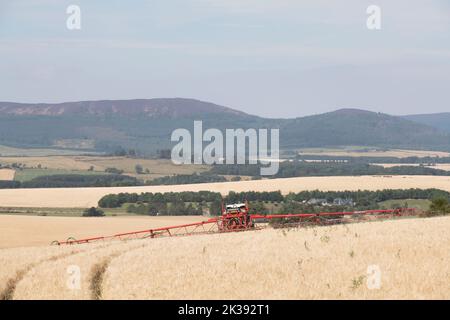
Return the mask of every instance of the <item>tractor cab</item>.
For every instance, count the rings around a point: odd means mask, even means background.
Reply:
[[[247,204],[243,203],[237,203],[239,204],[234,204],[226,205],[224,210],[223,215],[230,215],[247,214],[249,210]]]
[[[224,231],[244,230],[249,229],[254,227],[253,222],[249,213],[249,208],[247,203],[237,203],[235,204],[230,204],[225,206],[222,211],[222,218],[219,224],[219,230]]]

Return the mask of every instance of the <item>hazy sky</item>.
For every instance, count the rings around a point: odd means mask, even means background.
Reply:
[[[129,0],[125,1],[103,0],[0,0],[0,101],[57,102],[82,100],[169,97],[185,97],[210,101],[262,116],[288,117],[319,113],[344,107],[361,108],[395,114],[406,114],[450,111],[450,0],[444,0],[236,0]],[[373,4],[381,7],[382,30],[368,30],[366,8]],[[81,30],[68,30],[66,8],[73,3],[81,8]]]

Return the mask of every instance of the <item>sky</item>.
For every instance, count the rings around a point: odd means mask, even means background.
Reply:
[[[0,101],[57,103],[66,101],[176,97],[200,99],[265,117],[288,118],[321,113],[343,108],[358,108],[398,115],[450,111],[450,0],[444,0],[197,0],[0,0]],[[67,29],[67,7],[77,4],[81,11],[81,30]],[[381,30],[367,29],[367,7],[377,5],[381,10]]]

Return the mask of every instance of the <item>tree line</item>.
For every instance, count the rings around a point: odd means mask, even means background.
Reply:
[[[220,215],[222,204],[236,203],[246,201],[250,202],[251,213],[265,214],[270,213],[275,214],[279,213],[318,212],[322,210],[321,206],[309,204],[307,200],[316,199],[326,199],[332,202],[335,198],[352,199],[355,205],[349,206],[330,205],[326,209],[330,211],[379,209],[379,202],[390,200],[423,199],[450,199],[450,193],[436,189],[409,189],[403,190],[355,191],[342,191],[338,192],[330,191],[306,191],[284,195],[280,191],[270,192],[231,192],[223,198],[220,193],[207,191],[195,192],[144,193],[123,193],[107,195],[100,199],[98,205],[102,208],[119,208],[128,203],[127,212],[150,215],[198,215],[206,213],[213,215]]]
[[[179,192],[157,193],[128,193],[110,194],[101,198],[98,203],[99,207],[106,208],[117,208],[126,203],[164,203],[162,204],[181,202],[199,203],[206,202],[222,201],[221,193],[206,191],[201,191],[199,192]]]
[[[168,203],[155,202],[151,203],[146,203],[132,204],[127,207],[127,212],[132,213],[144,215],[166,215],[170,216],[185,215],[202,215],[205,213],[210,213],[210,205],[203,203],[190,203],[178,202]]]
[[[167,185],[188,184],[205,183],[222,182],[226,181],[225,177],[216,174],[212,174],[208,172],[202,173],[196,173],[188,175],[178,175],[168,176],[157,178],[153,180],[147,181],[147,185]]]
[[[270,178],[303,177],[314,176],[350,176],[373,175],[429,175],[450,176],[450,172],[448,171],[420,166],[401,166],[389,168],[385,168],[381,166],[364,163],[317,163],[293,161],[295,162],[282,162],[276,175],[271,176]],[[255,165],[215,165],[210,172],[214,174],[248,176],[259,176],[261,165],[256,163]]]
[[[112,174],[110,175],[98,175],[94,174],[90,175],[74,174],[56,174],[58,175],[40,176],[32,179],[32,180],[20,182],[21,181],[0,181],[0,189],[9,188],[50,188],[73,187],[104,187],[127,186],[137,186],[142,184],[138,179],[129,176]]]

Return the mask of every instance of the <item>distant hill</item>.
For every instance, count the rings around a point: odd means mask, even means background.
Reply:
[[[153,118],[166,117],[181,117],[202,114],[206,113],[211,114],[226,114],[240,116],[247,115],[243,112],[211,103],[192,99],[176,98],[167,99],[162,98],[160,99],[111,100],[93,101],[69,102],[54,104],[45,104],[41,103],[35,104],[26,104],[18,103],[0,102],[0,115],[33,116],[54,116],[77,115],[110,116],[108,115],[131,116],[144,116]]]
[[[159,149],[171,148],[170,135],[175,128],[193,129],[193,120],[203,120],[204,130],[208,128],[217,128],[223,130],[227,128],[280,128],[280,143],[282,148],[289,149],[304,147],[328,147],[348,145],[419,149],[450,150],[450,135],[430,126],[399,117],[353,109],[342,109],[334,112],[293,119],[272,119],[262,118],[229,108],[206,102],[190,99],[175,98],[169,99],[113,100],[74,102],[55,104],[28,104],[0,102],[0,144],[18,147],[46,147],[73,148],[112,152],[119,149],[135,149],[144,154],[153,154]]]
[[[387,147],[449,150],[450,140],[450,136],[433,127],[418,123],[402,118],[381,113],[378,113],[355,109],[342,109],[333,112],[317,115],[288,120],[283,125],[283,135],[285,139],[284,143],[294,147],[300,144],[305,147],[326,146],[359,145]],[[295,137],[302,137],[300,140]]]
[[[438,128],[446,132],[450,133],[450,112],[448,113],[427,114],[419,115],[411,115],[403,117],[403,118],[420,123],[434,127]]]
[[[258,117],[252,116],[240,111],[210,103],[192,99],[176,98],[162,98],[160,99],[113,100],[70,102],[55,104],[49,104],[41,103],[31,104],[0,102],[0,144],[15,147],[53,147],[112,152],[121,149],[134,149],[139,150],[146,154],[153,153],[157,150],[170,147],[170,133],[177,128],[193,128],[193,120],[200,119],[214,126],[221,126],[230,127],[239,126],[250,118],[259,121]]]

